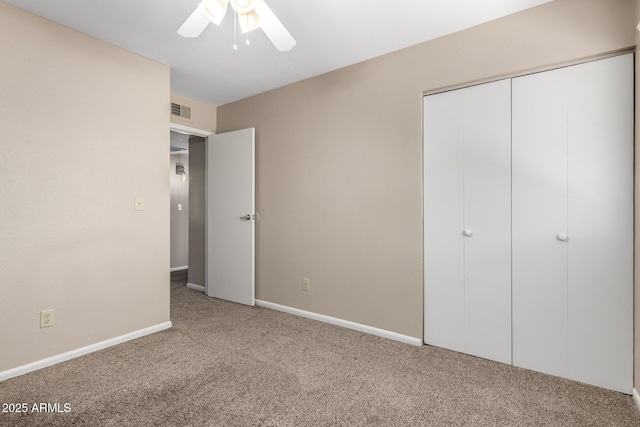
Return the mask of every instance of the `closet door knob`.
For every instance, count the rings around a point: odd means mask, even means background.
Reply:
[[[471,237],[473,234],[471,230],[467,229],[466,228],[463,232],[464,236],[469,237]]]
[[[559,241],[563,241],[564,242],[568,240],[568,235],[564,233],[561,233],[556,236]]]

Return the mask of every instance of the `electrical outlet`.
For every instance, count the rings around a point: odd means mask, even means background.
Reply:
[[[309,279],[307,278],[303,278],[302,281],[302,289],[305,291],[309,291]]]
[[[53,308],[48,310],[44,310],[40,312],[40,327],[42,328],[49,327],[54,325],[54,312]]]

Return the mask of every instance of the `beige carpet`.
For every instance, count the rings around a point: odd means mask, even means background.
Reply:
[[[437,348],[412,346],[262,308],[251,308],[208,298],[201,293],[173,284],[172,289],[172,329],[152,335],[0,383],[0,403],[67,403],[71,405],[71,413],[0,414],[0,426],[144,426],[148,425],[169,426],[467,426],[640,426],[640,416],[630,396]]]

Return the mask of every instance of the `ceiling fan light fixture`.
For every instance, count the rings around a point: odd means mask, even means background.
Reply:
[[[238,13],[238,20],[240,27],[242,33],[246,33],[255,29],[260,28],[261,25],[259,17],[255,10],[250,11],[252,12],[246,13]]]
[[[240,14],[245,14],[249,13],[254,10],[254,0],[230,0],[231,5],[234,10]]]
[[[205,16],[212,22],[217,25],[221,25],[220,24],[225,15],[229,1],[230,0],[204,0],[200,3],[200,7]]]
[[[296,41],[269,7],[264,0],[201,0],[201,2],[178,29],[177,33],[183,37],[190,38],[198,37],[211,22],[220,25],[226,13],[230,2],[235,14],[233,21],[234,25],[234,49],[237,49],[237,25],[240,24],[242,33],[247,34],[246,44],[249,44],[248,35],[251,30],[261,28],[265,35],[279,51],[289,51],[296,45]]]

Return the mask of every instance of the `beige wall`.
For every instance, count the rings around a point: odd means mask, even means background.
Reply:
[[[634,47],[635,0],[557,0],[543,6],[237,102],[218,108],[217,126],[219,133],[249,127],[256,127],[257,209],[262,217],[257,225],[256,298],[373,326],[414,337],[422,337],[423,295],[422,200],[422,92],[527,72]],[[301,291],[301,277],[310,277],[310,292]]]
[[[186,126],[200,130],[209,131],[215,133],[216,131],[216,106],[207,104],[182,96],[175,94],[170,95],[171,102],[190,107],[191,119],[185,119],[171,115],[170,118],[171,123]]]
[[[171,154],[169,177],[170,183],[170,262],[171,268],[189,266],[189,186],[190,182],[189,155],[185,155]],[[187,180],[183,182],[182,175],[176,175],[176,165],[179,163],[183,164],[187,173]],[[182,210],[178,210],[178,204],[181,205]]]
[[[3,184],[0,188],[0,311],[1,336],[0,372],[111,338],[169,321],[169,187],[168,178],[169,156],[169,68],[9,6],[0,2],[0,172]],[[45,309],[55,309],[55,327],[39,329],[39,312]],[[135,196],[144,197],[145,211],[134,212]]]

